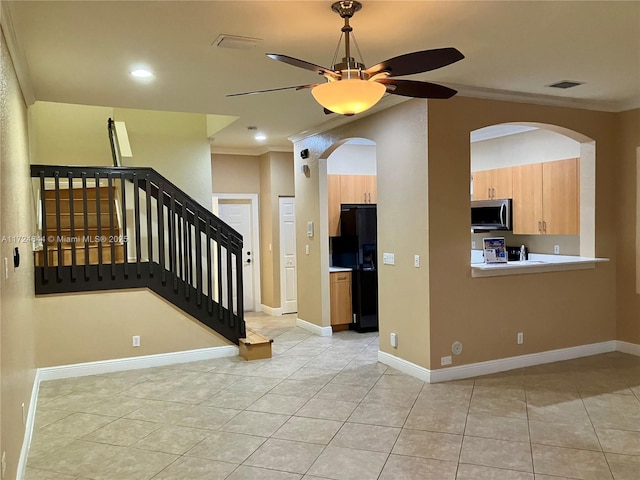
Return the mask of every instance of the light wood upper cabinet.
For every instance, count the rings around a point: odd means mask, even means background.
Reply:
[[[513,234],[579,235],[579,213],[580,209],[579,196],[579,159],[571,159],[512,167],[513,189]]]
[[[479,200],[497,199],[508,198],[512,198],[512,167],[480,171],[473,172],[473,200]]]
[[[329,236],[340,236],[340,220],[341,198],[341,180],[340,175],[327,175],[328,201],[328,212]]]
[[[340,212],[341,204],[347,204],[351,203],[355,204],[372,203],[377,203],[377,179],[376,175],[327,175],[329,236],[340,236]]]
[[[543,213],[542,206],[542,163],[534,164],[512,167],[513,191],[513,202],[512,206],[513,230],[514,234],[542,234],[542,217]]]
[[[359,204],[366,203],[375,203],[372,199],[372,191],[376,184],[376,175],[340,175],[340,191],[341,203],[355,203]]]
[[[565,235],[576,235],[580,234],[579,221],[580,202],[579,195],[579,163],[578,158],[565,160],[543,163],[543,226],[546,234]]]

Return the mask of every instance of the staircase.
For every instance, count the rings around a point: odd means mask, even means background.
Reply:
[[[31,175],[38,185],[38,217],[42,234],[42,245],[35,253],[35,290],[38,295],[73,292],[137,288],[148,288],[240,347],[241,354],[245,359],[271,358],[271,340],[247,334],[244,319],[242,275],[242,239],[241,235],[169,181],[150,168],[108,167],[83,167],[31,165]]]
[[[46,263],[43,250],[36,251],[35,266],[61,266],[75,263],[96,265],[103,262],[110,263],[112,258],[118,263],[123,263],[125,254],[124,236],[121,230],[120,223],[111,218],[114,212],[118,212],[115,187],[91,187],[84,190],[54,189],[45,190],[44,197],[46,215],[42,223],[47,228],[41,233],[48,246]],[[110,226],[114,229],[109,229],[105,236],[102,226]],[[73,201],[70,201],[70,192],[73,192]],[[86,192],[85,199],[82,192]]]

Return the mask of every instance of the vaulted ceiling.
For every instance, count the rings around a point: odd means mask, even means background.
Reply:
[[[224,128],[212,134],[215,149],[291,148],[287,137],[328,122],[354,120],[325,115],[307,89],[228,98],[229,93],[313,83],[319,81],[317,74],[268,59],[264,53],[282,53],[330,68],[343,20],[330,10],[331,1],[28,1],[3,1],[4,23],[12,25],[11,38],[25,67],[21,73],[30,100],[210,114]],[[363,9],[350,21],[367,66],[407,52],[451,46],[458,48],[467,58],[445,68],[410,77],[444,84],[466,95],[568,105],[610,111],[640,107],[640,2],[636,1],[389,1],[363,0]],[[261,39],[251,49],[228,49],[212,45],[221,33]],[[154,73],[153,80],[139,81],[128,73],[137,65],[147,65]],[[567,91],[547,87],[560,80],[573,80],[585,83]],[[266,142],[258,143],[247,126],[256,126],[268,136]],[[384,108],[405,98],[389,95],[376,108]]]

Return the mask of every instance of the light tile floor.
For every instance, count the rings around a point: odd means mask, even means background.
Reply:
[[[196,480],[200,479],[259,480],[333,479],[338,480],[563,480],[640,480],[640,358],[616,352],[455,382],[429,385],[377,363],[378,338],[376,333],[341,332],[331,337],[316,337],[296,327],[293,316],[273,317],[249,315],[246,323],[274,339],[272,359],[248,362],[236,357],[41,383],[34,432],[27,468],[26,480]]]

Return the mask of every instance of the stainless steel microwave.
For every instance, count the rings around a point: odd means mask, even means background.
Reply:
[[[475,231],[498,230],[512,230],[512,199],[493,199],[491,200],[479,200],[471,202],[471,229]]]

